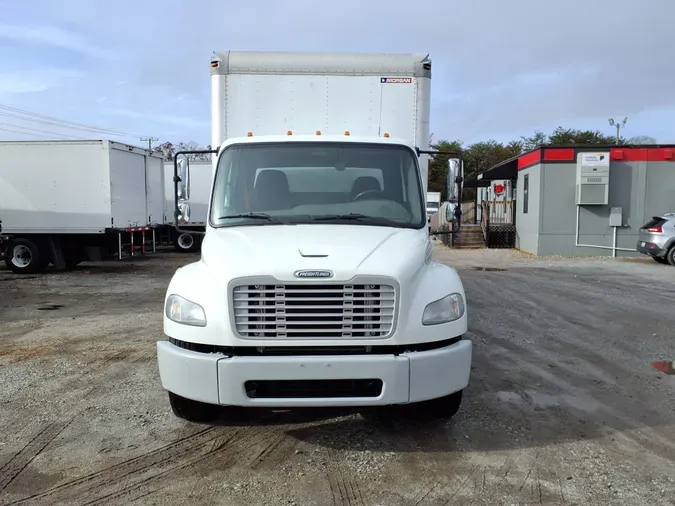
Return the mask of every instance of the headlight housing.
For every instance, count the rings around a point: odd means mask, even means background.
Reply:
[[[442,298],[427,305],[423,313],[422,320],[422,325],[434,325],[451,322],[457,320],[463,316],[465,312],[465,303],[462,295],[458,293],[452,293]]]
[[[203,327],[206,326],[206,319],[204,309],[200,305],[190,301],[178,295],[173,294],[167,297],[165,308],[166,317],[177,323],[186,325]]]

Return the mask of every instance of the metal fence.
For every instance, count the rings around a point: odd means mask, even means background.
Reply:
[[[482,201],[480,207],[480,218],[481,228],[486,238],[486,247],[491,248],[511,248],[515,247],[516,228],[515,223],[515,200],[507,201]]]

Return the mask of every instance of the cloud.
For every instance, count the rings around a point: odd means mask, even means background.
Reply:
[[[58,87],[64,86],[83,76],[82,72],[74,69],[44,68],[38,69],[9,72],[4,74],[0,74],[0,97],[5,97],[10,94],[25,94],[43,92]]]
[[[40,92],[39,79],[4,63],[14,77],[3,86],[17,91],[18,75],[24,79],[24,93],[12,95],[15,107],[32,106],[54,116],[110,126],[124,131],[140,131],[158,137],[181,134],[205,144],[209,142],[210,88],[208,61],[213,50],[286,50],[392,52],[429,52],[433,61],[431,129],[435,139],[481,140],[487,137],[514,138],[554,125],[585,125],[611,133],[606,117],[629,117],[625,135],[652,134],[660,141],[675,140],[675,127],[669,118],[675,103],[671,82],[675,82],[675,32],[670,25],[675,13],[673,0],[570,0],[560,3],[538,0],[483,0],[476,2],[417,0],[414,4],[401,0],[347,0],[329,3],[306,0],[273,1],[267,0],[238,4],[205,0],[162,2],[155,0],[117,0],[113,10],[101,2],[34,0],[27,2],[4,2],[0,36],[12,41],[17,56],[50,68],[54,78],[57,67],[85,69],[86,74],[66,81],[68,85]],[[69,65],[34,47],[57,48],[81,55],[89,64]],[[97,100],[105,96],[105,110]],[[27,18],[35,25],[24,26]]]
[[[140,120],[159,124],[163,123],[182,127],[188,129],[197,129],[207,127],[210,123],[206,120],[197,120],[184,116],[169,115],[160,113],[152,113],[121,109],[102,109],[101,113],[109,115],[130,118],[136,120]]]
[[[96,58],[111,59],[115,57],[116,52],[97,46],[81,34],[54,26],[44,25],[32,25],[10,24],[0,23],[0,40],[5,39],[10,41],[14,44],[27,44],[64,49]]]

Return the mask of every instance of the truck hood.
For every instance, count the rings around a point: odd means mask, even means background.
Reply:
[[[430,255],[430,240],[425,230],[404,229],[376,226],[350,225],[313,225],[280,225],[246,226],[216,229],[210,229],[202,244],[202,262],[223,281],[242,276],[271,275],[281,281],[298,281],[294,274],[298,270],[330,270],[333,274],[332,280],[348,280],[357,275],[375,275],[390,276],[400,279],[414,274],[422,268]]]

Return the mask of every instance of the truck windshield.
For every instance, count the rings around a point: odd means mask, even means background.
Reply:
[[[353,143],[286,142],[231,145],[221,155],[218,162],[210,216],[211,226],[218,227],[309,223],[375,225],[419,229],[426,226],[426,221],[416,155],[407,147],[394,145]]]

